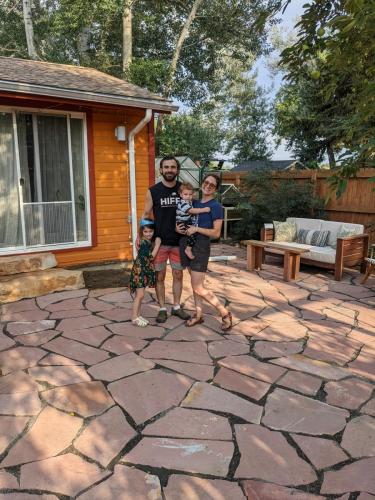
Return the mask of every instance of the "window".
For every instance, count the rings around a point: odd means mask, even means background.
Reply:
[[[0,248],[13,248],[58,247],[77,246],[90,243],[88,187],[85,120],[83,115],[32,112],[19,110],[0,114],[0,148],[6,150],[6,154],[0,161],[0,186],[4,189],[7,205],[13,207],[11,215],[2,215],[0,206]],[[9,227],[13,235],[9,235]]]

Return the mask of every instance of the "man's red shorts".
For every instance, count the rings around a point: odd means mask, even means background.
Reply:
[[[180,257],[180,251],[179,246],[169,246],[161,245],[161,246],[153,262],[156,271],[161,271],[165,269],[167,264],[168,259],[172,269],[181,270],[183,269],[181,264]]]

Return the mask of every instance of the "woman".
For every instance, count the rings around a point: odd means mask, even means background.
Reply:
[[[193,208],[210,208],[210,213],[201,213],[198,217],[198,222],[196,226],[191,226],[184,231],[180,226],[178,231],[185,235],[180,240],[181,258],[181,262],[184,268],[188,268],[190,273],[196,311],[194,316],[186,322],[186,326],[191,327],[204,321],[202,316],[203,312],[202,307],[203,299],[216,308],[222,319],[222,331],[228,331],[232,326],[232,313],[221,303],[213,292],[205,288],[204,283],[206,273],[210,254],[210,239],[216,239],[220,237],[223,220],[223,209],[219,202],[215,201],[215,195],[220,186],[220,181],[219,177],[213,174],[208,174],[203,180],[201,188],[202,190],[202,197],[200,201],[194,199]],[[198,235],[194,247],[194,259],[189,259],[184,250],[186,246],[186,238],[194,234]]]

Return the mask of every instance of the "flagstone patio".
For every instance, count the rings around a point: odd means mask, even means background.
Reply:
[[[206,284],[229,302],[236,324],[230,333],[223,335],[212,307],[206,307],[205,323],[189,329],[175,316],[159,327],[154,321],[158,307],[150,293],[142,313],[152,321],[145,330],[131,326],[131,297],[126,289],[72,290],[6,304],[1,307],[0,362],[0,499],[67,499],[166,500],[313,499],[332,498],[368,500],[375,497],[375,281],[372,277],[361,287],[359,273],[353,270],[336,283],[331,274],[303,266],[298,282],[283,282],[281,267],[268,263],[258,274],[245,271],[245,250],[217,244],[213,253],[239,256],[236,261],[210,263]],[[192,309],[191,292],[186,278],[183,297],[187,309]]]

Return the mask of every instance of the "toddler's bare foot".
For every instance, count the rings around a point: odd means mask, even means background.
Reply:
[[[185,254],[189,257],[189,259],[193,260],[195,257],[192,251],[192,248],[188,246],[187,246],[185,250]]]

